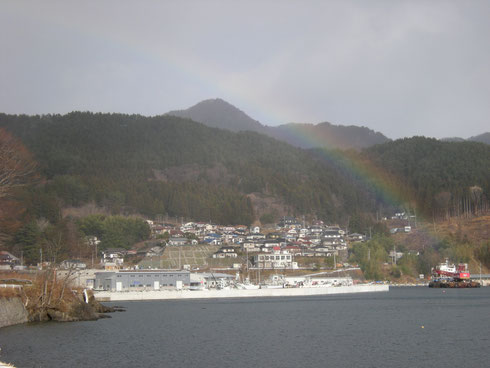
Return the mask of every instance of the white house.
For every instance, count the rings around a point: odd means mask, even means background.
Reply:
[[[217,252],[213,254],[213,258],[237,258],[237,254],[236,251],[234,247],[221,247]]]
[[[174,238],[170,238],[168,242],[168,245],[173,246],[182,246],[188,244],[189,242],[187,238],[179,237],[172,237]]]
[[[102,253],[103,256],[102,261],[104,264],[109,263],[113,263],[117,266],[121,266],[122,265],[124,261],[124,257],[127,253],[128,252],[124,249],[120,248],[111,248],[104,250]]]
[[[66,269],[84,269],[87,267],[85,263],[79,260],[75,260],[71,259],[73,260],[65,260],[62,262],[61,263],[61,268]]]
[[[255,265],[260,268],[293,268],[293,256],[286,250],[281,250],[278,247],[270,253],[260,253],[255,255],[253,259]]]

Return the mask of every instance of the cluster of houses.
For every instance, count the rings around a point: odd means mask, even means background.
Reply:
[[[326,226],[322,221],[318,221],[309,226],[302,224],[293,217],[284,217],[274,230],[266,234],[261,232],[260,227],[256,226],[249,228],[245,226],[225,226],[196,222],[189,222],[177,227],[170,224],[160,224],[150,221],[148,222],[154,236],[167,234],[168,238],[167,246],[182,246],[196,244],[207,244],[220,246],[219,250],[213,254],[213,258],[236,258],[240,254],[250,254],[253,260],[254,265],[263,268],[295,268],[294,256],[320,256],[327,257],[338,256],[344,259],[347,255],[347,242],[352,241],[365,241],[366,237],[362,234],[347,234],[338,226]]]
[[[200,222],[190,222],[179,225],[156,222],[148,220],[153,239],[131,249],[113,248],[105,249],[100,252],[100,261],[106,270],[117,270],[122,268],[124,262],[133,256],[146,257],[158,257],[162,256],[166,246],[173,247],[179,247],[197,244],[219,246],[219,249],[211,256],[218,259],[244,257],[253,262],[251,266],[263,268],[296,268],[298,263],[293,260],[296,256],[307,257],[336,257],[340,261],[347,257],[347,243],[357,241],[365,241],[366,237],[362,234],[348,234],[338,226],[326,225],[321,221],[317,221],[307,226],[299,222],[293,217],[284,217],[274,229],[269,229],[265,232],[258,226],[247,227],[243,225],[231,226],[226,226]],[[0,252],[0,267],[10,268],[21,263],[19,259],[7,252]],[[87,264],[79,260],[71,259],[64,261],[61,265],[61,269],[87,269]],[[88,240],[92,244],[99,244],[98,238],[92,237]],[[95,264],[99,261],[96,255]]]

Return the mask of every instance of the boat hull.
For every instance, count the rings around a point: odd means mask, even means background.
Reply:
[[[434,288],[478,288],[481,286],[480,283],[472,281],[471,282],[461,281],[433,281],[429,283],[429,287]]]

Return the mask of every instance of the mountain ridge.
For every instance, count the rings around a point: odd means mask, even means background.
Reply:
[[[276,126],[267,126],[250,117],[240,109],[220,98],[203,100],[185,110],[174,110],[164,114],[189,119],[213,127],[229,130],[236,132],[243,131],[252,131],[272,137],[303,149],[319,148],[340,149],[360,149],[383,143],[390,140],[381,133],[362,126],[348,125],[350,126],[336,125],[326,122],[316,124],[308,123],[289,123]]]
[[[451,142],[462,142],[466,141],[477,142],[488,144],[490,144],[490,132],[486,132],[481,134],[467,138],[467,139],[459,137],[448,137],[439,139],[442,141]]]

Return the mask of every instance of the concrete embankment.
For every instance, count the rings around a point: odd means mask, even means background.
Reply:
[[[359,293],[372,292],[386,292],[390,289],[388,285],[356,285],[354,286],[330,287],[304,288],[259,289],[253,290],[240,290],[236,289],[224,290],[198,290],[194,291],[184,290],[139,291],[123,292],[113,292],[101,291],[93,293],[96,299],[102,301],[128,301],[151,300],[169,300],[192,299],[227,298],[262,297],[284,297],[329,295]]]
[[[3,327],[22,323],[26,323],[28,320],[28,313],[23,304],[21,299],[17,297],[6,298],[2,297],[0,300],[0,328]]]

